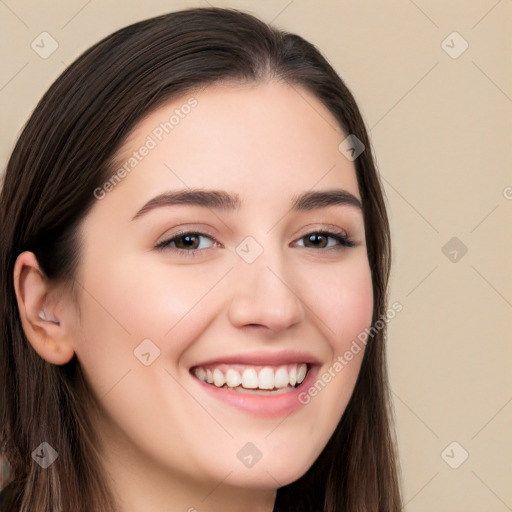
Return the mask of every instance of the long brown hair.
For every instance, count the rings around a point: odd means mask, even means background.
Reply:
[[[90,48],[62,73],[40,101],[26,125],[9,160],[0,199],[0,422],[0,448],[12,467],[14,478],[11,511],[114,512],[116,507],[102,471],[88,415],[95,404],[77,358],[62,367],[45,362],[30,346],[22,329],[13,286],[13,268],[17,255],[26,250],[32,251],[49,281],[70,283],[81,257],[77,228],[95,202],[94,191],[113,175],[115,153],[140,118],[174,97],[219,82],[261,82],[275,79],[309,90],[331,111],[346,135],[353,134],[368,148],[354,161],[362,202],[374,296],[373,323],[386,312],[390,256],[389,226],[380,181],[376,171],[365,126],[353,96],[332,67],[313,45],[296,35],[280,31],[246,13],[232,9],[208,8],[180,11],[142,21],[115,32]],[[312,467],[299,480],[278,490],[275,512],[398,512],[401,508],[384,352],[384,329],[379,329],[367,346],[353,395],[333,436]],[[59,453],[58,459],[44,471],[30,455],[45,440]]]

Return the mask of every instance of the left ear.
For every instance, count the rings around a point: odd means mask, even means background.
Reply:
[[[71,334],[71,323],[58,302],[64,300],[62,294],[57,301],[57,290],[51,288],[48,280],[40,268],[34,253],[26,251],[18,256],[14,268],[14,284],[20,318],[26,337],[36,352],[44,359],[53,364],[60,365],[65,364],[71,360],[74,354],[73,340]]]

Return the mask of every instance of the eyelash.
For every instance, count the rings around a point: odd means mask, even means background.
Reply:
[[[212,247],[205,249],[195,249],[187,250],[169,246],[169,245],[181,237],[193,235],[194,236],[203,236],[211,239],[215,243],[219,243],[212,235],[197,231],[183,231],[177,233],[172,237],[157,244],[155,248],[159,250],[170,250],[176,253],[185,255],[188,257],[196,257],[201,252],[206,251]],[[324,236],[335,239],[338,243],[338,247],[318,248],[320,249],[311,248],[309,249],[328,251],[338,251],[344,248],[352,248],[357,245],[351,238],[341,231],[317,230],[319,231],[312,231],[299,238],[299,241],[314,234]]]

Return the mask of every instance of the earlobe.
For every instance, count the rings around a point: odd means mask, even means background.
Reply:
[[[56,312],[56,305],[48,280],[40,268],[34,253],[26,251],[19,255],[16,261],[13,274],[14,280],[14,285],[21,322],[26,336],[34,350],[44,359],[52,364],[61,365],[70,361],[74,354],[73,343],[66,328],[66,324]]]

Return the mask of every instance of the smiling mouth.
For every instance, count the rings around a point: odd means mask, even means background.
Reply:
[[[203,382],[217,388],[229,389],[237,392],[263,395],[288,393],[296,389],[305,379],[311,366],[306,363],[290,364],[275,366],[266,365],[262,366],[235,364],[220,364],[203,367],[198,366],[191,369],[192,375]]]

